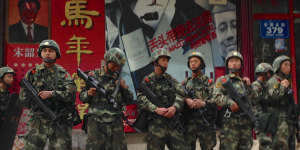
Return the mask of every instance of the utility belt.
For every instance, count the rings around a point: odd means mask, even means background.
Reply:
[[[89,107],[94,108],[100,110],[104,110],[117,111],[120,109],[118,108],[114,108],[112,104],[104,103],[100,103],[102,104],[92,105]]]
[[[150,118],[150,120],[155,120],[157,119],[162,121],[164,125],[165,123],[169,128],[174,129],[181,133],[184,133],[185,132],[185,128],[184,128],[182,123],[180,119],[181,116],[180,115],[182,114],[176,113],[175,114],[172,118],[168,118],[158,115],[154,113],[151,113]]]

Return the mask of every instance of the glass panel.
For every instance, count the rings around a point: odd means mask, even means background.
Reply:
[[[298,0],[294,0],[294,6],[293,4],[294,9],[294,13],[300,13],[300,1]]]
[[[288,0],[253,0],[253,12],[256,13],[288,13]]]
[[[290,52],[289,39],[281,39],[263,38],[260,34],[260,20],[256,20],[254,21],[254,25],[253,32],[254,30],[253,36],[254,40],[253,38],[254,45],[253,43],[254,51],[254,55],[255,67],[260,63],[262,62],[266,62],[272,64],[273,61],[277,56],[282,55],[290,55]]]

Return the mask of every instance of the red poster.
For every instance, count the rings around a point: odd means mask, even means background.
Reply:
[[[24,76],[28,70],[41,63],[41,60],[37,54],[40,41],[47,39],[53,39],[59,44],[62,57],[56,61],[61,65],[73,76],[79,93],[80,89],[80,83],[76,76],[75,71],[79,67],[83,70],[91,70],[99,67],[105,51],[105,14],[104,1],[86,0],[79,1],[75,0],[39,0],[38,3],[30,2],[22,6],[18,0],[10,0],[8,3],[8,16],[7,25],[5,63],[16,71],[16,80],[15,85],[12,91],[17,92],[19,91],[18,83]],[[83,104],[78,99],[76,100],[78,110],[81,117],[86,113],[87,105]],[[23,124],[19,125],[18,134],[25,134],[26,130],[24,122]],[[26,7],[25,11],[19,12],[20,7]],[[27,22],[31,22],[31,26],[26,24]],[[80,125],[73,128],[79,128],[82,126]]]

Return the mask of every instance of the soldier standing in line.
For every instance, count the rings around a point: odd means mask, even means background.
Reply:
[[[186,89],[187,99],[185,99],[186,104],[187,104],[185,108],[184,113],[185,126],[187,130],[186,134],[186,138],[188,142],[191,147],[191,150],[196,150],[196,141],[199,137],[200,145],[201,149],[208,150],[212,150],[216,143],[216,133],[215,122],[217,110],[215,104],[211,103],[212,94],[213,90],[213,85],[212,80],[202,73],[202,71],[205,67],[205,64],[203,56],[200,52],[193,52],[188,56],[188,60],[187,65],[192,71],[192,77],[187,78],[183,83],[184,88]]]
[[[171,59],[169,51],[165,49],[161,48],[153,52],[151,56],[155,71],[146,76],[142,82],[159,98],[160,105],[154,104],[145,94],[140,91],[137,93],[138,97],[138,105],[142,111],[149,112],[148,121],[147,149],[148,150],[164,150],[166,144],[170,150],[188,150],[189,145],[186,144],[184,137],[184,132],[180,120],[179,113],[183,107],[184,103],[184,92],[180,84],[170,75],[166,72],[168,65],[170,59]]]
[[[219,107],[227,108],[223,118],[223,127],[221,128],[220,143],[220,150],[250,150],[252,146],[252,124],[249,117],[247,116],[245,112],[240,109],[238,105],[228,93],[228,90],[231,90],[223,87],[223,83],[230,81],[235,89],[231,89],[242,95],[250,96],[250,91],[251,85],[249,77],[243,77],[241,71],[243,63],[243,57],[238,51],[232,51],[227,54],[226,60],[226,68],[229,73],[224,76],[219,77],[216,81],[213,93],[213,99]]]
[[[294,120],[293,115],[296,115],[291,113],[291,107],[294,103],[293,98],[291,82],[291,59],[287,56],[283,55],[276,58],[273,63],[274,74],[271,79],[267,83],[267,94],[268,98],[264,100],[268,103],[268,110],[273,114],[275,119],[274,123],[274,132],[272,132],[272,143],[273,149],[284,150],[293,149],[294,145],[289,145],[289,138],[295,139],[295,129],[293,125]]]
[[[128,104],[132,103],[133,97],[132,93],[129,90],[124,80],[118,78],[121,74],[121,70],[124,65],[126,61],[124,53],[118,48],[112,48],[104,54],[105,65],[104,68],[99,70],[95,70],[88,74],[93,76],[106,91],[105,95],[102,93],[98,92],[96,88],[92,87],[86,87],[81,91],[80,96],[80,100],[84,102],[89,104],[89,107],[86,121],[87,131],[88,136],[87,141],[86,150],[127,150],[127,145],[126,145],[123,122],[122,117],[123,111],[123,107]],[[111,96],[117,88],[118,85],[119,89],[113,102],[110,101],[112,97]],[[119,79],[119,85],[117,83]]]
[[[49,150],[71,150],[71,136],[73,124],[73,113],[75,102],[76,85],[68,72],[61,66],[55,63],[61,56],[60,49],[57,43],[53,40],[45,40],[40,43],[38,51],[38,55],[42,60],[43,62],[27,72],[25,78],[33,87],[37,91],[40,98],[48,108],[54,112],[59,118],[58,120],[52,121],[48,115],[40,108],[35,104],[32,96],[26,88],[21,85],[19,97],[22,106],[30,109],[31,113],[33,114],[29,121],[31,129],[25,139],[25,150],[43,150],[49,138]]]
[[[272,117],[270,112],[268,112],[267,107],[268,103],[265,103],[265,99],[267,98],[266,91],[266,83],[270,78],[273,73],[273,69],[271,65],[267,63],[261,63],[256,67],[255,72],[255,74],[257,78],[252,84],[252,92],[255,114],[258,118],[256,123],[255,124],[255,128],[257,136],[258,134],[259,145],[259,149],[262,150],[272,150],[272,140],[268,132],[270,127],[268,123]]]

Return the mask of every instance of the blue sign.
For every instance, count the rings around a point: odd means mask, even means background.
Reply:
[[[271,38],[275,39],[280,38],[289,38],[289,21],[287,20],[261,20],[260,23],[260,34],[262,38]]]

